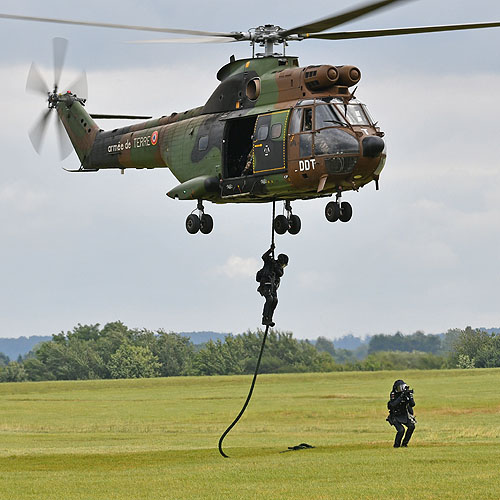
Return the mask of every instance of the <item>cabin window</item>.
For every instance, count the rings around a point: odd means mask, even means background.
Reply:
[[[261,125],[258,129],[257,133],[257,137],[256,140],[258,141],[262,141],[267,139],[268,137],[269,128],[268,125]]]
[[[205,151],[208,147],[209,139],[208,135],[206,135],[199,138],[198,147],[199,151]]]
[[[273,139],[277,139],[281,137],[282,133],[282,124],[280,123],[276,123],[272,125],[271,130],[271,138]]]

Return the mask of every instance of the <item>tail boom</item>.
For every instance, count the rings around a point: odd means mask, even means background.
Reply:
[[[100,129],[84,108],[85,101],[68,92],[69,93],[58,96],[58,101],[56,106],[59,117],[81,162],[83,168],[92,168],[90,161],[90,154]]]
[[[58,96],[57,108],[58,114],[81,162],[82,167],[79,171],[95,171],[101,169],[116,168],[120,169],[131,168],[150,168],[167,167],[161,153],[161,146],[166,127],[159,124],[157,120],[140,124],[128,126],[110,131],[102,131],[84,107],[85,101],[70,93]]]

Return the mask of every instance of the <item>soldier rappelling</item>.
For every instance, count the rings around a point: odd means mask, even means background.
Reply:
[[[274,257],[274,242],[268,251],[262,257],[264,264],[262,268],[256,273],[256,280],[260,283],[257,291],[266,299],[263,309],[262,325],[274,327],[275,323],[273,321],[273,314],[278,303],[277,290],[280,284],[280,280],[284,273],[284,269],[287,265],[289,260],[288,256],[284,254],[279,254],[276,260]]]

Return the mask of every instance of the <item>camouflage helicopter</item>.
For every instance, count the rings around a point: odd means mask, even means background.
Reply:
[[[296,234],[301,230],[301,220],[292,210],[291,201],[336,196],[324,207],[327,221],[348,222],[352,216],[352,206],[341,198],[344,191],[357,190],[373,181],[378,191],[380,175],[386,160],[384,134],[368,113],[367,107],[356,98],[353,88],[361,79],[361,72],[356,66],[314,65],[300,68],[297,57],[285,54],[288,42],[310,39],[337,40],[499,27],[498,22],[322,33],[329,29],[406,0],[385,0],[368,3],[347,11],[289,29],[273,25],[263,25],[245,32],[214,32],[101,23],[0,14],[0,18],[97,27],[192,35],[200,42],[249,42],[252,48],[252,58],[237,60],[233,57],[216,73],[220,83],[204,106],[154,119],[147,117],[88,114],[85,108],[86,81],[84,77],[63,93],[59,92],[59,82],[67,45],[64,39],[54,39],[55,76],[53,90],[48,89],[35,65],[31,66],[26,90],[41,92],[48,100],[48,109],[30,133],[32,144],[39,151],[49,115],[54,109],[82,165],[72,172],[93,172],[103,169],[138,169],[169,168],[180,183],[166,194],[173,199],[198,201],[196,207],[185,220],[188,233],[211,233],[214,219],[204,211],[203,201],[218,203],[259,203],[284,201],[284,214],[274,217],[274,232]],[[147,121],[108,131],[101,130],[94,120],[105,118],[145,119]],[[164,40],[184,42],[190,38]],[[263,47],[264,53],[256,53],[256,47]],[[281,45],[283,52],[274,52]]]

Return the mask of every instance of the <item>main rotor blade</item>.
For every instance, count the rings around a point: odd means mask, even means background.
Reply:
[[[205,36],[224,37],[235,38],[237,39],[241,37],[240,33],[211,32],[205,31],[165,28],[161,28],[145,26],[126,25],[107,23],[91,22],[72,20],[51,18],[47,18],[27,16],[7,14],[0,13],[0,18],[18,20],[52,23],[75,25],[91,27],[96,27],[131,30],[156,32],[163,33],[170,33]]]
[[[140,119],[147,120],[152,118],[152,116],[127,115],[107,114],[95,114],[93,113],[89,115],[94,119],[131,119],[135,120],[136,119]]]
[[[88,99],[88,88],[86,72],[84,70],[81,75],[75,80],[72,83],[67,89],[72,93],[84,99]]]
[[[29,91],[43,94],[46,98],[49,91],[49,89],[46,83],[40,73],[35,63],[32,63],[27,79],[26,86],[26,91]]]
[[[48,123],[48,119],[50,115],[51,109],[49,109],[43,113],[32,128],[30,130],[28,134],[32,144],[36,152],[40,154],[44,136],[47,128]]]
[[[388,6],[395,3],[399,3],[408,1],[410,0],[382,0],[384,1],[371,2],[355,9],[321,19],[305,25],[300,26],[280,32],[281,35],[287,36],[293,34],[317,33],[325,30],[345,23],[366,15],[374,11]]]
[[[65,159],[73,150],[72,144],[62,123],[58,116],[57,119],[57,131],[60,157],[61,161]]]
[[[358,31],[352,31],[332,33],[318,33],[308,34],[306,38],[311,38],[331,40],[354,39],[391,36],[440,32],[466,30],[500,27],[500,22],[493,22],[489,23],[474,23],[454,25],[401,28]]]
[[[234,39],[219,37],[210,37],[200,36],[196,38],[188,38],[190,37],[182,38],[171,38],[161,39],[141,40],[126,42],[128,43],[135,44],[170,43],[233,43],[239,40]]]
[[[57,37],[53,39],[54,68],[54,87],[58,88],[67,50],[68,40],[63,38]]]

